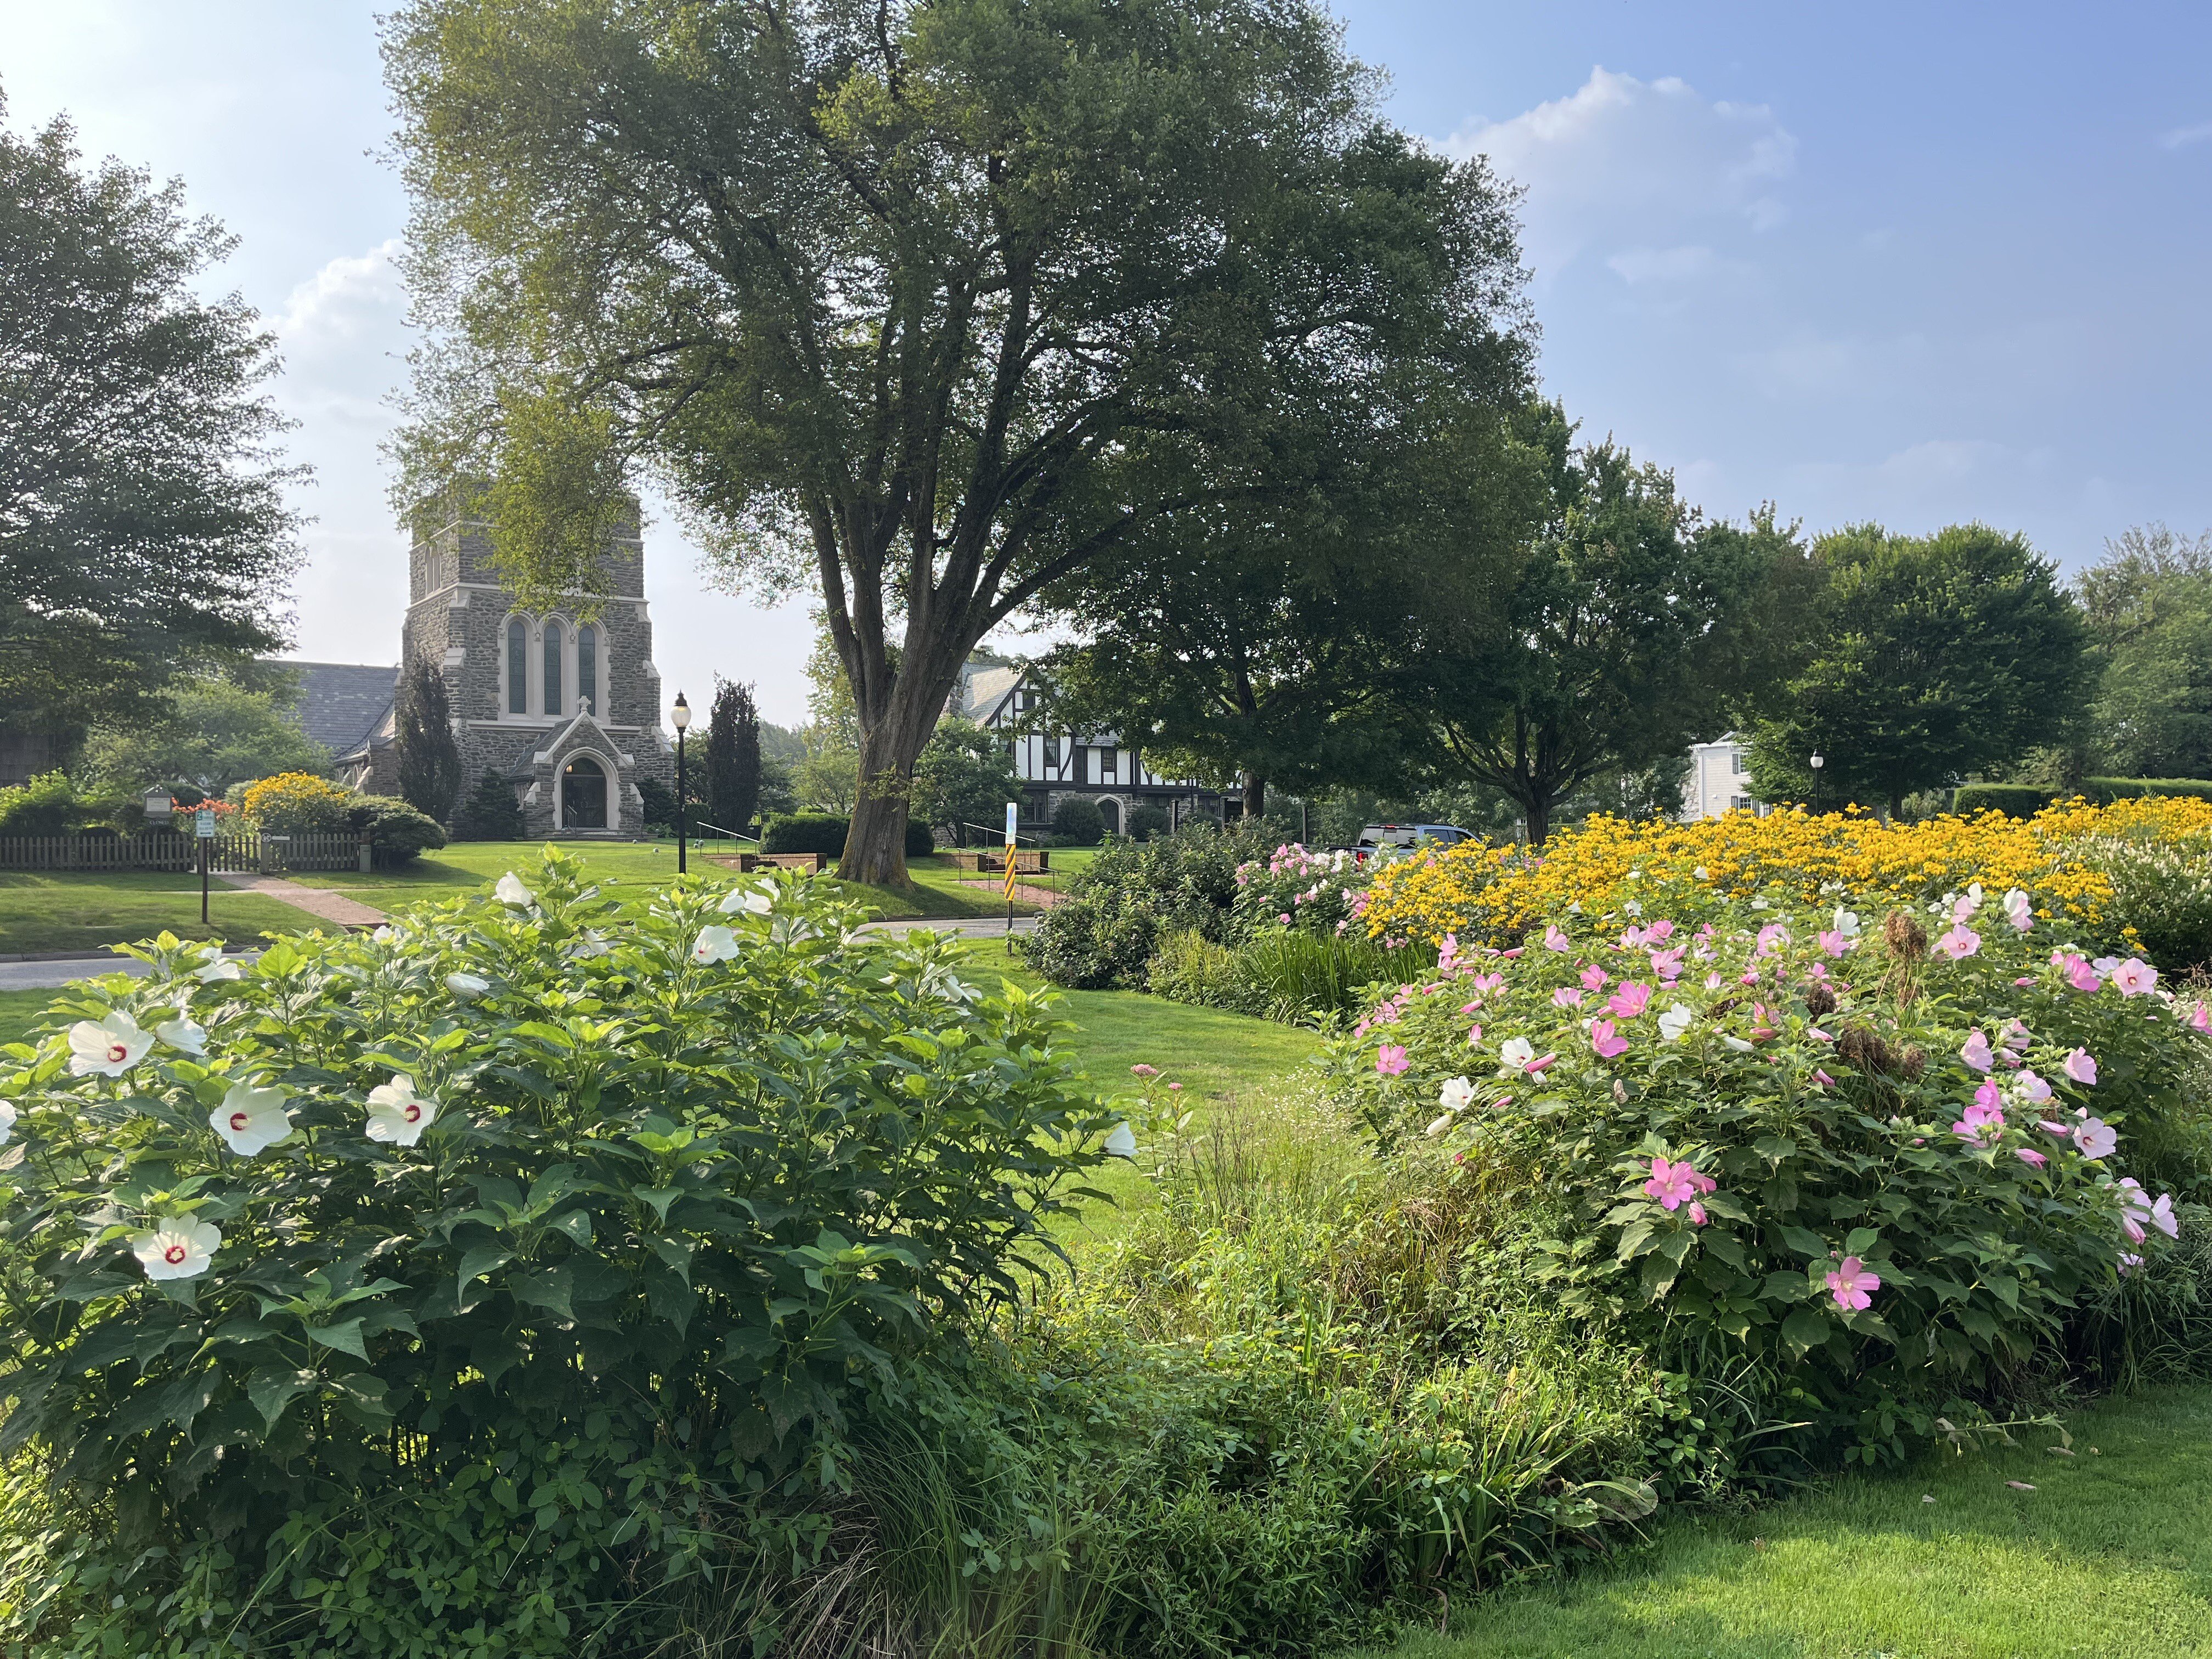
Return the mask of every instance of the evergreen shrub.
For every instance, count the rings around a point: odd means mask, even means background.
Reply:
[[[799,812],[770,817],[763,832],[761,851],[770,854],[817,853],[828,858],[841,858],[849,831],[849,818],[825,813]],[[903,839],[904,855],[910,860],[930,855],[935,849],[934,837],[929,825],[909,817]]]
[[[510,782],[495,768],[485,768],[471,793],[464,799],[455,815],[455,839],[468,841],[505,841],[522,838],[525,824],[523,811]],[[647,779],[640,784],[655,784],[657,781]],[[648,817],[652,810],[648,795]]]
[[[1085,797],[1065,796],[1054,808],[1050,823],[1057,846],[1085,847],[1098,845],[1105,836],[1104,817],[1096,800]]]
[[[1124,826],[1125,832],[1131,840],[1148,841],[1170,833],[1172,821],[1169,811],[1158,805],[1146,804],[1133,807],[1128,813]]]
[[[793,878],[705,890],[684,884],[623,907],[556,853],[489,895],[421,909],[369,935],[281,941],[246,968],[167,936],[137,953],[153,971],[79,982],[49,1017],[58,1034],[0,1048],[0,1095],[19,1154],[0,1166],[0,1244],[9,1263],[9,1474],[0,1540],[15,1588],[0,1606],[0,1650],[46,1656],[274,1654],[362,1659],[444,1651],[520,1659],[659,1650],[702,1605],[744,1652],[777,1650],[773,1588],[829,1549],[850,1508],[848,1447],[915,1413],[933,1366],[958,1366],[957,1322],[1017,1291],[1111,1119],[1074,1085],[1046,1008],[1017,988],[990,995],[951,973],[958,948],[932,935],[860,936],[861,913]]]
[[[1202,821],[1148,843],[1121,840],[1107,846],[1069,884],[1060,902],[1040,917],[1036,930],[1017,946],[1042,975],[1056,984],[1083,988],[1146,988],[1149,961],[1166,935],[1188,929],[1217,943],[1232,942],[1231,908],[1237,892],[1238,865],[1264,854],[1273,840],[1262,828],[1223,827]]]
[[[384,869],[403,867],[427,851],[440,849],[448,843],[444,828],[434,819],[398,798],[357,793],[351,797],[348,814],[349,827],[356,832],[368,831],[374,866]]]
[[[2039,786],[2003,783],[1977,783],[1961,786],[1954,794],[1951,810],[1964,817],[1985,810],[2000,811],[2013,818],[2029,819],[2052,802],[2053,792]]]

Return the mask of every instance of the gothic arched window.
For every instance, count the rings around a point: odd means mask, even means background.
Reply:
[[[508,712],[517,714],[527,714],[527,629],[524,622],[519,617],[509,620],[507,631],[507,657]]]
[[[599,712],[597,702],[597,666],[596,660],[597,631],[593,625],[586,624],[580,627],[577,636],[579,697],[596,716]]]
[[[563,710],[562,687],[562,632],[557,621],[545,623],[544,636],[544,711],[548,715],[560,715]]]

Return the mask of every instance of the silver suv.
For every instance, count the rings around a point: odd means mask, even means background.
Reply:
[[[1474,837],[1474,833],[1458,826],[1432,823],[1370,824],[1361,831],[1357,848],[1368,850],[1382,848],[1408,848],[1425,843],[1445,848]]]

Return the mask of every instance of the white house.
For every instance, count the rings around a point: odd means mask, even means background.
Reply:
[[[1730,810],[1752,811],[1763,817],[1771,810],[1766,805],[1755,801],[1750,793],[1749,743],[1731,732],[1713,741],[1690,746],[1691,771],[1684,784],[1681,821],[1689,822],[1717,817]]]
[[[1022,667],[982,659],[966,665],[946,709],[1005,735],[1023,787],[1021,817],[1024,826],[1044,827],[1061,799],[1076,794],[1097,802],[1109,831],[1121,833],[1135,808],[1151,805],[1168,811],[1174,821],[1202,815],[1218,820],[1224,813],[1221,794],[1191,780],[1163,776],[1148,767],[1137,747],[1124,744],[1116,732],[1053,732],[1038,730],[1031,711],[1036,696]]]

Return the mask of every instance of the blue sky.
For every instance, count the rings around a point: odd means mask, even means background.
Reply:
[[[1341,0],[1352,49],[1389,76],[1393,118],[1458,153],[1484,152],[1521,185],[1546,384],[1583,422],[1670,467],[1709,512],[1734,516],[1767,499],[1814,529],[1869,518],[1913,531],[1972,517],[2019,531],[2070,568],[2127,525],[2160,519],[2191,532],[2212,524],[2206,404],[2212,366],[2212,8],[2147,5],[1464,3]],[[276,394],[300,423],[292,447],[319,477],[301,495],[313,561],[297,594],[301,653],[332,660],[392,660],[403,599],[404,548],[385,506],[378,444],[407,343],[404,298],[388,262],[406,222],[397,178],[374,158],[388,131],[368,5],[88,0],[37,9],[20,0],[0,9],[0,80],[17,127],[70,111],[87,149],[185,179],[192,202],[243,239],[222,276],[263,311],[281,337],[287,367]],[[757,681],[771,719],[802,714],[803,605],[775,613],[702,589],[672,521],[649,532],[659,661],[669,684],[701,695],[714,672]]]

